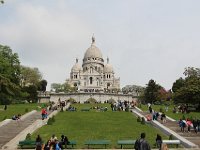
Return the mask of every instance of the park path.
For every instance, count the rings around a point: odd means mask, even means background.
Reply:
[[[193,131],[195,130],[191,130],[190,134],[189,132],[181,132],[180,128],[177,121],[173,121],[169,119],[167,119],[166,123],[163,124],[161,120],[160,119],[156,120],[163,125],[167,128],[168,128],[175,132],[179,135],[191,142],[199,146],[197,147],[200,147],[200,132],[197,133],[197,134]],[[138,112],[145,116],[150,115],[150,113],[149,112],[139,111]],[[185,130],[187,131],[187,127]]]
[[[7,124],[0,127],[0,149],[1,149],[3,145],[4,145],[11,140],[26,128],[32,124],[38,119],[41,119],[41,113],[39,112],[35,112],[31,114],[27,117],[21,120],[17,121],[13,120],[11,121]]]

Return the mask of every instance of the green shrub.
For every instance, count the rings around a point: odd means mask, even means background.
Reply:
[[[25,114],[26,113],[29,111],[27,107],[25,110]]]
[[[140,102],[138,105],[138,108],[142,108],[142,106]]]
[[[182,117],[182,120],[185,120],[186,118],[184,114]]]
[[[173,134],[169,135],[169,140],[173,140],[173,135],[171,135]]]
[[[27,134],[25,139],[27,140],[31,140],[31,134],[29,133]]]
[[[163,109],[161,108],[158,110],[161,112],[163,112]]]
[[[52,122],[55,122],[55,116],[53,114],[52,118]]]
[[[3,120],[7,119],[7,116],[4,116]]]
[[[49,118],[47,122],[47,125],[52,125],[53,123],[52,118]]]
[[[143,117],[142,116],[141,123],[142,124],[144,125],[145,123],[145,118]]]
[[[141,119],[138,115],[137,120],[137,122],[141,122]]]

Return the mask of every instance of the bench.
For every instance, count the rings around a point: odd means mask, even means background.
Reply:
[[[90,108],[82,108],[81,111],[90,111]]]
[[[23,148],[35,148],[36,146],[36,142],[32,140],[26,140],[22,141],[19,141],[19,142],[18,146],[22,149]]]
[[[118,140],[117,143],[119,145],[121,145],[121,150],[123,147],[123,145],[133,145],[134,147],[134,145],[136,141],[137,140]]]
[[[179,147],[177,146],[181,144],[180,141],[181,140],[163,140],[162,142],[163,144],[172,145],[176,145],[177,149]]]
[[[106,150],[106,146],[110,144],[110,140],[89,140],[85,142],[85,145],[88,145],[88,150],[89,148],[89,146],[92,145],[104,145]]]
[[[68,145],[69,145],[73,148],[75,144],[76,146],[76,141],[72,140],[70,140],[69,143],[68,142],[65,146],[66,150]]]

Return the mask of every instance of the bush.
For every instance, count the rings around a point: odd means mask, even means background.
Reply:
[[[47,122],[47,125],[52,125],[53,123],[52,118],[49,118]]]
[[[173,140],[173,135],[171,135],[173,134],[169,135],[169,140]]]
[[[161,112],[163,112],[163,109],[161,108],[158,110]]]
[[[143,124],[145,124],[145,120],[143,116],[142,118],[141,120],[141,124],[145,125]]]
[[[55,116],[53,114],[52,118],[52,122],[55,122]]]
[[[137,120],[137,122],[141,122],[141,119],[138,115]]]
[[[25,110],[25,114],[26,113],[29,111],[27,107]]]
[[[182,119],[183,120],[187,119],[186,118],[183,114]]]
[[[25,139],[27,140],[31,140],[31,134],[29,133],[27,134]]]
[[[4,116],[3,120],[7,119],[7,116]]]

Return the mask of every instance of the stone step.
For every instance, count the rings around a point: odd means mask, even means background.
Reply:
[[[16,121],[12,121],[6,125],[0,127],[0,148],[16,136],[22,131],[37,120],[37,119],[41,119],[41,115],[40,112],[38,112],[31,114],[31,115],[23,120]]]

